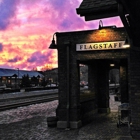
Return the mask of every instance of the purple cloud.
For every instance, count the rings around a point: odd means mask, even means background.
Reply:
[[[70,1],[58,0],[52,0],[49,2],[51,2],[54,7],[54,8],[58,9],[62,9],[59,7],[61,7],[65,6],[67,2],[68,2]]]
[[[8,62],[13,62],[11,63],[16,62],[17,62],[22,59],[23,58],[21,58],[17,56],[18,57],[12,58],[14,59],[9,59]]]
[[[3,46],[1,42],[0,45],[0,52],[3,51]]]
[[[15,14],[16,10],[16,5],[18,1],[19,0],[3,0],[0,4],[0,30],[5,30],[8,26],[10,23],[10,18],[14,17],[16,13]]]
[[[52,50],[48,51],[47,53],[43,54],[42,53],[38,51],[34,53],[33,53],[31,57],[27,59],[27,63],[30,63],[30,65],[28,65],[28,69],[32,69],[33,67],[40,66],[44,66],[47,62],[48,64],[52,63],[53,59],[52,52]]]
[[[46,55],[42,54],[42,53],[38,51],[34,53],[33,53],[31,57],[27,59],[27,62],[33,63],[34,62],[38,63],[37,62],[43,63],[41,62],[43,61],[46,59]]]

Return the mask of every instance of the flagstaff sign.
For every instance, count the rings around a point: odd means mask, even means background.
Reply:
[[[114,42],[107,42],[93,43],[88,43],[80,44],[76,44],[76,51],[89,51],[98,50],[102,50],[117,49],[123,49],[127,47],[129,47],[129,45],[124,45],[125,43],[125,41],[118,41]]]

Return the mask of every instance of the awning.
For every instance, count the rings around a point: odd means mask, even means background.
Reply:
[[[81,16],[85,16],[85,19],[86,21],[99,19],[111,17],[117,16],[119,15],[118,12],[118,5],[116,1],[117,0],[82,0],[84,1],[80,4],[79,8],[76,9],[78,15],[79,14]]]

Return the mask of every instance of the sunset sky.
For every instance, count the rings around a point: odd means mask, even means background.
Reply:
[[[49,66],[54,68],[57,67],[57,50],[52,50],[48,49],[52,39],[53,34],[56,32],[62,32],[80,30],[97,29],[99,24],[99,20],[86,22],[83,18],[76,14],[76,8],[78,8],[82,0],[0,0],[0,68],[10,68],[15,69],[17,68],[27,70],[31,70],[36,67],[39,70],[45,66]],[[102,19],[104,25],[115,25],[118,27],[122,27],[123,25],[119,18],[115,17],[110,19]]]

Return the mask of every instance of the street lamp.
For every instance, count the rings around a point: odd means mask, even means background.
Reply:
[[[116,26],[115,25],[111,26],[103,26],[103,23],[101,19],[99,22],[99,30],[109,28],[116,28]]]
[[[18,87],[19,85],[19,68],[17,68],[18,72]]]
[[[52,42],[49,47],[51,49],[57,49],[57,45],[55,44],[54,35],[55,35],[59,32],[57,32],[53,34],[53,38]]]

